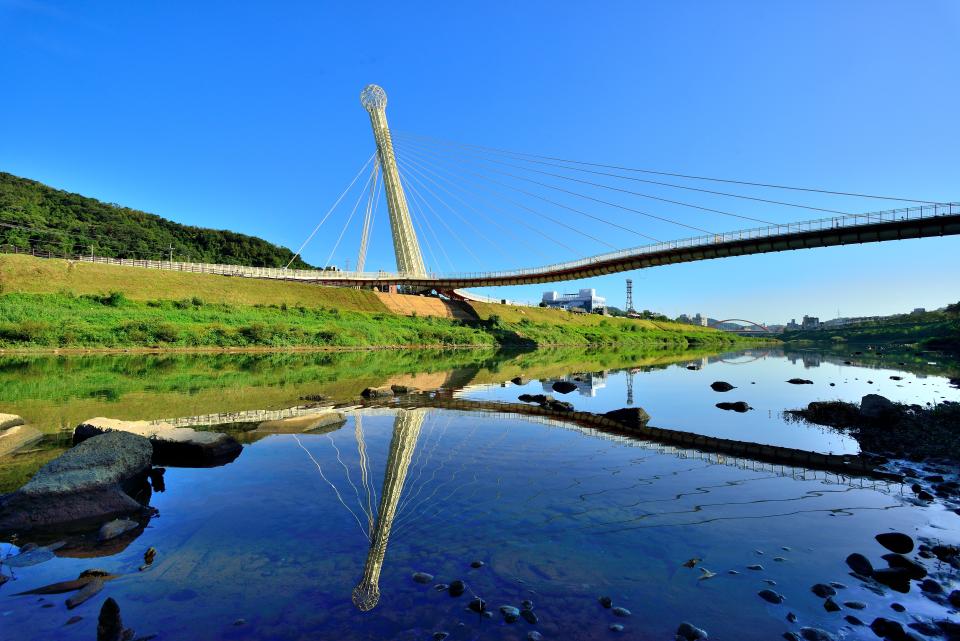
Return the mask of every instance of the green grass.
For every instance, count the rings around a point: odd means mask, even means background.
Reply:
[[[411,346],[534,347],[547,345],[724,346],[746,341],[716,330],[675,323],[573,314],[559,310],[475,303],[476,321],[423,316],[405,316],[392,313],[375,292],[304,284],[112,266],[10,255],[0,257],[0,349],[251,348],[343,348]]]
[[[679,325],[662,328],[627,320],[597,318],[595,323],[560,317],[535,321],[525,317],[513,323],[495,315],[478,321],[346,311],[333,307],[307,307],[299,305],[240,305],[206,302],[197,296],[188,299],[136,301],[116,292],[108,294],[36,294],[16,293],[0,295],[0,348],[128,348],[151,347],[182,348],[287,348],[294,347],[333,348],[384,346],[515,346],[624,344],[653,346],[730,345],[738,340],[729,334]]]

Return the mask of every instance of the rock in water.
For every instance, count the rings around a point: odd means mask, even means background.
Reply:
[[[557,381],[552,384],[552,389],[557,392],[562,394],[566,394],[574,391],[578,388],[574,383],[567,381]]]
[[[526,384],[527,383],[526,379],[521,376],[518,376],[511,379],[511,382],[516,385],[521,386]]]
[[[731,410],[740,413],[744,413],[752,409],[747,403],[742,401],[736,402],[725,402],[717,403],[716,406],[717,407],[724,410]]]
[[[100,529],[98,533],[98,542],[104,542],[113,539],[139,527],[139,523],[128,519],[117,519],[104,524]]]
[[[914,548],[914,543],[911,537],[905,534],[894,532],[877,534],[875,538],[882,546],[895,553],[902,554],[909,554]]]
[[[477,597],[472,599],[468,605],[468,608],[474,612],[480,614],[486,610],[486,602],[481,598]]]
[[[800,629],[800,637],[806,641],[836,641],[833,635],[826,631],[818,628],[806,627]]]
[[[29,425],[11,425],[5,428],[1,426],[6,422],[10,422],[11,419],[4,419],[5,416],[10,417],[15,415],[0,414],[0,457],[8,455],[25,448],[43,439],[44,435],[41,431],[34,427]],[[16,420],[20,417],[14,417]]]
[[[521,603],[521,608],[527,610],[531,610],[535,607],[534,606],[533,602],[529,600],[523,600]]]
[[[813,384],[813,381],[807,379],[797,378],[792,378],[785,382],[792,384],[797,384],[795,385],[804,384]]]
[[[875,570],[871,576],[877,581],[885,585],[898,592],[905,593],[909,592],[910,582],[910,571],[905,568],[884,568]]]
[[[835,612],[841,610],[840,606],[831,598],[828,597],[824,603],[824,609],[829,612]]]
[[[83,422],[75,428],[73,440],[75,444],[81,443],[89,438],[111,432],[121,432],[135,434],[149,439],[153,447],[153,463],[160,465],[168,465],[184,467],[207,467],[225,464],[235,459],[242,452],[242,446],[232,437],[223,433],[196,430],[188,427],[177,428],[165,423],[151,423],[144,421],[127,421],[98,417]]]
[[[770,603],[775,604],[779,604],[783,603],[784,599],[783,595],[776,592],[768,589],[763,589],[758,594],[761,598]]]
[[[537,615],[532,610],[528,609],[522,609],[520,612],[520,616],[531,625],[536,625],[539,620]]]
[[[613,623],[608,626],[609,631],[616,632],[618,633],[623,631],[625,627],[621,624],[617,623]]]
[[[646,411],[639,407],[629,407],[607,412],[602,416],[628,427],[639,428],[645,427],[650,420],[650,416]]]
[[[476,569],[482,568],[485,564],[483,561],[479,560],[475,560],[470,563],[470,567]]]
[[[724,381],[717,381],[710,384],[710,388],[717,392],[726,392],[736,388],[729,383]]]
[[[434,576],[430,574],[422,572],[414,572],[411,577],[414,582],[422,584],[426,584],[431,582],[433,580]]]
[[[862,417],[873,420],[883,418],[887,416],[896,409],[894,404],[884,396],[876,394],[869,394],[862,397],[860,407],[860,413]]]
[[[811,587],[811,591],[816,595],[821,598],[825,598],[836,595],[836,590],[831,586],[824,584],[816,584]]]
[[[887,562],[890,567],[898,567],[906,569],[910,574],[911,579],[923,579],[927,574],[927,570],[920,564],[900,554],[890,553],[882,556]]]
[[[856,573],[868,577],[872,576],[874,570],[872,564],[864,555],[857,553],[852,553],[846,559],[846,564]]]
[[[500,606],[499,610],[503,617],[506,623],[511,623],[516,622],[520,616],[520,611],[517,607],[506,605],[502,605],[504,606]]]
[[[527,634],[528,641],[541,641],[543,638],[542,634],[537,631],[529,631]]]
[[[629,617],[632,613],[628,609],[621,607],[613,607],[612,612],[615,616],[622,617]]]
[[[124,634],[124,630],[119,607],[114,598],[108,597],[101,608],[98,620],[97,633],[97,641],[121,641]]]
[[[463,581],[458,579],[451,582],[448,589],[448,593],[453,597],[459,597],[464,593],[465,589],[465,585]]]
[[[126,492],[136,492],[142,485],[150,465],[153,449],[149,440],[133,434],[114,432],[90,439],[69,450],[43,467],[19,490],[0,498],[0,533],[15,532],[20,534],[43,529],[55,529],[98,522],[141,511],[143,507]]]
[[[698,628],[688,622],[682,622],[679,626],[676,633],[676,639],[684,641],[697,641],[708,638],[708,634],[705,630]]]
[[[601,596],[598,600],[601,606],[608,609],[612,607],[612,601],[611,597],[607,596]]]

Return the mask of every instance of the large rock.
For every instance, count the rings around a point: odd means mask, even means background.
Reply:
[[[562,394],[566,394],[574,391],[578,388],[575,383],[568,381],[557,381],[552,384],[552,389],[557,392]]]
[[[872,419],[880,419],[885,417],[894,411],[895,406],[891,401],[882,395],[874,394],[869,394],[862,397],[860,409],[860,413],[863,418]]]
[[[3,430],[17,426],[23,425],[25,422],[23,418],[17,415],[0,413],[0,430]]]
[[[35,443],[43,439],[43,434],[36,427],[21,424],[4,429],[0,429],[0,457],[6,456]],[[0,425],[3,421],[3,416],[10,416],[8,415],[0,415]]]
[[[46,529],[69,529],[102,522],[123,515],[139,512],[144,508],[129,495],[141,487],[151,464],[153,448],[149,440],[133,433],[111,432],[83,442],[47,464],[19,490],[0,498],[0,533],[22,533]]]
[[[628,427],[641,428],[646,426],[650,419],[649,415],[643,408],[637,407],[631,407],[611,411],[604,414],[605,417]]]
[[[77,426],[74,431],[74,443],[80,443],[91,437],[111,432],[122,432],[134,434],[149,439],[153,447],[153,463],[158,465],[188,467],[204,467],[221,465],[230,462],[238,456],[242,450],[241,444],[232,437],[224,433],[201,431],[186,427],[178,428],[165,423],[151,423],[144,421],[127,421],[98,417],[86,421]]]

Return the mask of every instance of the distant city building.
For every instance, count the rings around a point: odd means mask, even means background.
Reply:
[[[555,291],[547,292],[543,292],[542,303],[547,307],[567,309],[571,311],[578,310],[586,312],[594,312],[603,311],[606,307],[605,298],[596,295],[596,289],[581,289],[577,294],[559,294]]]
[[[818,317],[814,317],[805,315],[802,320],[801,327],[804,330],[811,330],[820,328],[820,322]]]
[[[794,318],[789,321],[785,326],[787,331],[796,331],[800,329],[800,325],[796,323],[796,319]]]
[[[691,317],[686,314],[681,314],[677,319],[678,322],[701,326],[708,326],[709,322],[709,318],[698,313]]]
[[[924,313],[926,312],[925,308],[921,307],[919,307],[914,309],[911,314],[919,314]]]

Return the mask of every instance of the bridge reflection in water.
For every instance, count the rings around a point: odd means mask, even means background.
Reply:
[[[370,545],[361,581],[353,590],[352,601],[360,611],[369,611],[376,606],[380,598],[379,579],[391,531],[411,460],[415,450],[425,415],[425,410],[399,410],[395,419],[376,520],[372,527],[370,538]],[[361,450],[361,458],[365,460],[362,431],[358,426],[357,432],[358,446]]]
[[[557,413],[544,411],[536,407],[448,398],[429,399],[422,397],[416,400],[423,404],[407,407],[367,407],[353,414],[359,458],[361,484],[366,492],[367,499],[365,508],[358,492],[357,498],[366,516],[367,529],[363,532],[369,543],[362,576],[352,593],[352,603],[361,611],[370,611],[378,605],[381,594],[379,583],[390,537],[399,522],[402,530],[411,514],[398,519],[401,511],[423,507],[423,500],[412,508],[405,506],[409,499],[401,500],[412,464],[421,468],[427,465],[422,453],[413,461],[426,417],[438,412],[455,415],[498,418],[511,417],[575,431],[588,436],[683,459],[696,459],[712,465],[721,465],[804,481],[814,480],[854,488],[868,488],[885,493],[897,493],[902,485],[890,475],[873,472],[850,461],[839,470],[833,463],[825,468],[822,461],[847,458],[752,444],[739,456],[713,448],[724,440],[697,437],[698,447],[645,438],[645,434],[629,434],[612,426],[604,417],[583,412]],[[369,468],[362,420],[364,415],[393,416],[392,432],[378,503],[372,481],[374,475]],[[778,450],[794,459],[793,463],[772,461],[756,448]],[[324,477],[348,511],[353,512],[345,503],[335,485]],[[795,460],[798,452],[810,458],[807,463]],[[440,445],[442,434],[430,448],[429,456]],[[757,449],[758,459],[749,455]],[[371,508],[377,502],[376,514]]]

